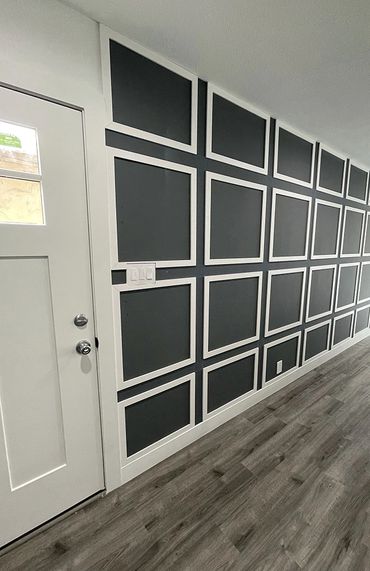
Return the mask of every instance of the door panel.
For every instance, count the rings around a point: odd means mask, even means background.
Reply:
[[[103,479],[96,364],[94,349],[87,357],[76,353],[76,343],[85,338],[94,347],[94,333],[87,214],[82,112],[0,87],[0,178],[4,181],[0,188],[0,516],[0,546],[8,542],[86,498],[104,487]],[[80,312],[88,317],[88,324],[80,329],[74,323],[74,317]]]

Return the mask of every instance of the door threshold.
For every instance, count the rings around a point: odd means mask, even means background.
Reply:
[[[107,491],[101,490],[88,497],[43,523],[1,547],[0,548],[0,557],[5,554],[21,545],[37,535],[42,533],[54,525],[67,518],[74,512],[84,508],[91,503],[105,496]]]

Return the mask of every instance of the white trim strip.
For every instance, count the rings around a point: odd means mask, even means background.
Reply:
[[[184,151],[195,153],[197,152],[197,126],[198,104],[198,77],[192,73],[174,63],[169,61],[153,51],[149,50],[104,26],[100,24],[101,61],[102,65],[103,89],[106,104],[107,122],[106,128],[111,129],[126,134]],[[188,79],[191,83],[191,88],[192,92],[191,97],[191,139],[189,144],[178,141],[126,125],[115,122],[113,119],[111,80],[110,51],[109,44],[110,40],[130,49],[139,54],[184,78]]]
[[[127,269],[128,264],[155,263],[157,268],[196,266],[196,229],[197,207],[197,172],[195,168],[180,164],[171,162],[140,154],[111,147],[107,147],[108,173],[109,203],[110,246],[111,252],[111,266],[113,270],[120,269]],[[190,178],[190,226],[189,230],[190,240],[190,258],[182,260],[141,260],[126,262],[119,261],[118,250],[117,219],[115,177],[115,160],[116,158],[153,166],[160,168],[188,174]]]
[[[205,265],[243,264],[246,263],[258,263],[263,261],[264,251],[265,230],[266,210],[266,206],[267,186],[254,183],[240,179],[230,177],[207,171],[206,173],[205,198]],[[211,234],[212,220],[211,215],[212,193],[212,180],[223,182],[232,185],[236,185],[247,189],[257,190],[262,192],[262,207],[260,225],[260,242],[259,255],[254,258],[211,258]]]
[[[113,294],[114,336],[115,335],[116,373],[117,385],[117,390],[121,390],[141,383],[176,370],[194,363],[196,351],[196,278],[181,278],[183,279],[164,280],[160,280],[153,284],[143,287],[133,285],[121,284],[112,286]],[[124,358],[122,350],[122,338],[123,332],[121,328],[120,292],[146,290],[156,288],[176,287],[183,285],[190,285],[190,335],[189,358],[180,362],[174,363],[156,370],[151,371],[128,380],[124,379]]]
[[[206,419],[216,415],[230,407],[230,405],[246,400],[248,398],[257,391],[258,373],[259,349],[257,348],[251,350],[204,368],[202,377],[203,391],[203,421]],[[225,367],[235,362],[251,357],[254,356],[253,388],[240,396],[232,400],[212,411],[208,412],[208,379],[209,373],[217,369]]]
[[[230,94],[212,83],[208,83],[207,88],[207,107],[206,142],[206,157],[212,159],[228,164],[262,174],[267,174],[268,170],[269,137],[270,135],[270,116],[246,102]],[[212,127],[213,123],[213,95],[217,95],[237,106],[245,110],[258,116],[266,121],[264,148],[264,163],[262,167],[245,162],[213,152],[213,131]]]
[[[260,338],[260,324],[261,314],[262,292],[262,280],[263,272],[246,272],[248,273],[228,274],[224,275],[208,276],[204,277],[204,308],[203,331],[203,358],[208,358],[233,349],[238,348],[256,341]],[[252,278],[258,278],[258,288],[256,314],[256,322],[255,335],[227,345],[210,350],[209,346],[209,316],[210,284],[219,281],[230,281],[240,279],[249,279]]]
[[[276,119],[275,131],[274,152],[273,171],[273,175],[275,178],[310,188],[313,188],[314,178],[314,170],[316,150],[316,140]],[[279,143],[280,129],[282,129],[312,144],[311,163],[310,181],[304,181],[278,172],[278,163]]]

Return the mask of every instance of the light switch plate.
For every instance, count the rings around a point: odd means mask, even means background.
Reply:
[[[128,285],[150,285],[156,283],[156,268],[155,264],[151,263],[142,263],[136,264],[127,264],[127,268],[126,277]]]
[[[281,360],[277,362],[276,369],[276,374],[281,374],[283,369],[283,361]]]

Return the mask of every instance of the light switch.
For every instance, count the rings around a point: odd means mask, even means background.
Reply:
[[[283,369],[283,361],[281,360],[277,362],[276,370],[276,374],[281,374]]]
[[[127,285],[148,285],[156,283],[156,269],[155,264],[149,263],[132,264],[127,263]]]

